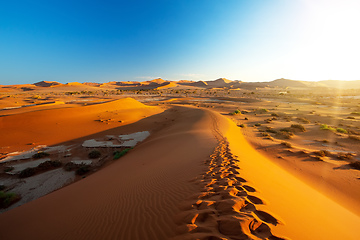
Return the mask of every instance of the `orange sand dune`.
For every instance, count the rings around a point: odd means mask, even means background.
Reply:
[[[164,111],[156,107],[150,107],[130,98],[126,98],[101,104],[69,108],[62,108],[29,112],[18,114],[0,117],[1,135],[0,144],[3,148],[2,150],[7,152],[30,149],[34,145],[52,145],[98,132],[136,121],[147,116]]]
[[[232,122],[219,114],[206,110],[187,107],[173,107],[172,109],[130,125],[132,129],[157,124],[162,117],[163,121],[159,130],[153,131],[151,136],[122,158],[96,173],[74,184],[34,201],[0,215],[0,239],[168,239],[172,237],[177,239],[283,239],[278,237],[294,239],[360,239],[360,234],[357,228],[360,224],[360,217],[356,215],[299,180],[260,154],[244,139],[239,128]]]
[[[341,203],[336,202],[302,182],[256,151],[245,139],[241,133],[240,129],[232,122],[228,120],[229,127],[225,134],[230,143],[230,147],[240,160],[241,175],[246,179],[251,182],[258,192],[257,195],[261,196],[269,204],[263,205],[263,209],[274,214],[280,218],[283,223],[274,228],[274,232],[292,239],[360,239],[360,233],[357,229],[360,225],[360,217],[342,206]]]
[[[158,89],[164,89],[176,87],[179,86],[174,82],[169,82],[168,84],[155,88]]]
[[[104,169],[76,183],[23,206],[14,209],[0,215],[0,239],[144,239],[165,239],[175,234],[176,225],[173,219],[179,203],[197,191],[198,186],[188,181],[196,177],[203,168],[202,163],[204,159],[211,154],[216,143],[212,133],[211,121],[205,112],[201,110],[191,110],[183,108],[178,108],[171,115],[175,117],[172,126],[165,126],[125,156]]]

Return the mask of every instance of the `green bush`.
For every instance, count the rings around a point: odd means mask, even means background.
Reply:
[[[272,113],[271,116],[278,117],[280,116],[276,113]]]
[[[101,156],[101,152],[97,150],[94,150],[92,151],[88,154],[88,157],[91,159],[99,158]]]
[[[337,132],[347,134],[348,132],[348,131],[342,128],[337,128],[336,130]]]
[[[321,124],[320,127],[321,130],[326,130],[335,131],[336,129],[332,127],[327,125],[328,124]]]
[[[14,193],[6,193],[2,191],[0,191],[0,208],[6,208],[13,204],[14,203],[20,200],[20,196]]]
[[[241,111],[237,109],[238,110],[234,110],[236,111],[230,113],[230,115],[234,115],[241,114]]]
[[[256,123],[255,126],[258,127],[262,125],[260,123]]]
[[[49,156],[50,154],[46,152],[40,151],[38,152],[32,156],[34,159],[38,159]]]
[[[244,124],[240,124],[239,127],[244,128],[245,128],[245,125]]]
[[[113,155],[115,156],[113,158],[114,160],[118,159],[123,156],[129,151],[133,148],[128,148],[126,149],[125,149],[121,151],[115,151]]]

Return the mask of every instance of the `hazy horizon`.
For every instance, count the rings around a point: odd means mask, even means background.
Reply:
[[[191,1],[186,0],[130,1],[103,2],[97,1],[63,1],[59,3],[51,3],[47,1],[25,1],[9,2],[3,3],[0,12],[1,18],[0,35],[0,85],[35,83],[40,81],[75,82],[145,81],[161,77],[167,80],[215,80],[221,76],[228,79],[249,82],[266,82],[281,78],[304,81],[341,80],[360,80],[360,74],[357,69],[357,59],[360,54],[360,35],[356,30],[360,17],[357,13],[360,8],[360,2],[353,0],[306,0],[286,1],[282,0],[266,1],[255,0],[251,1],[232,0],[226,1],[205,0]]]

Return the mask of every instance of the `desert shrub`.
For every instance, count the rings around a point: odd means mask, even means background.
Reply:
[[[354,119],[356,118],[352,116],[348,116],[347,119]]]
[[[259,109],[259,112],[262,113],[268,112],[268,110],[264,108],[263,109]]]
[[[360,112],[353,112],[350,114],[355,115],[359,115],[360,117]]]
[[[245,125],[244,124],[240,124],[239,127],[244,128],[245,128]]]
[[[321,130],[328,130],[335,131],[335,128],[332,127],[327,125],[328,124],[321,124],[320,127]]]
[[[337,132],[344,133],[344,134],[348,133],[347,130],[346,130],[342,128],[337,128],[336,130]]]
[[[47,170],[56,168],[61,167],[62,163],[59,161],[46,161],[42,163],[37,166],[37,169],[42,170]]]
[[[282,132],[292,132],[292,129],[288,128],[283,128],[279,130]]]
[[[277,133],[277,131],[270,127],[267,127],[265,131],[271,133]]]
[[[291,143],[283,141],[282,143],[281,141],[281,144],[289,148],[293,147],[292,146]]]
[[[350,163],[349,166],[358,170],[360,170],[360,161],[357,161]]]
[[[4,168],[4,172],[9,172],[13,170],[15,168],[13,166],[9,166]]]
[[[314,155],[316,156],[311,156],[313,159],[319,161],[323,161],[322,157],[320,156]]]
[[[248,120],[247,116],[246,118],[245,116],[244,120]]]
[[[32,156],[34,159],[38,159],[49,156],[50,154],[46,152],[40,151],[38,152]]]
[[[65,164],[63,168],[65,171],[72,171],[78,168],[78,165],[72,162],[69,162]]]
[[[293,135],[295,135],[291,132],[281,131],[277,133],[279,134],[278,135],[281,137],[288,139],[292,138]]]
[[[258,127],[262,125],[260,123],[256,123],[256,124],[254,125]]]
[[[284,116],[284,120],[288,122],[290,122],[292,118],[293,117],[288,116]]]
[[[230,115],[234,115],[241,114],[241,111],[237,109],[238,110],[234,110],[236,111],[230,113]]]
[[[339,153],[337,156],[338,159],[343,160],[350,160],[354,157],[353,156],[351,153]]]
[[[20,200],[20,196],[14,193],[6,193],[2,191],[0,191],[0,208],[6,208],[8,207],[19,200]]]
[[[123,156],[129,151],[133,148],[128,148],[126,149],[125,149],[121,151],[116,151],[115,150],[114,155],[113,159],[115,160],[118,159]]]
[[[89,172],[90,170],[90,166],[86,165],[83,165],[81,166],[77,169],[75,173],[78,175],[83,175]]]
[[[357,141],[360,141],[360,137],[355,135],[349,135],[349,138]]]
[[[272,113],[271,116],[278,117],[280,116],[276,113]]]
[[[268,133],[264,132],[263,132],[260,134],[264,137],[270,137],[270,135]]]
[[[97,150],[94,150],[92,151],[88,154],[88,157],[91,159],[99,158],[101,156],[101,152]]]
[[[305,132],[306,130],[304,126],[300,124],[293,124],[292,123],[291,128],[294,128],[300,130],[301,132]]]
[[[303,118],[299,117],[296,119],[301,122],[306,124],[311,122],[310,121],[310,120],[306,119],[308,118]]]
[[[19,173],[19,177],[22,178],[26,178],[32,176],[36,174],[36,172],[35,168],[27,168],[23,170]]]
[[[267,123],[271,123],[272,119],[265,119],[264,121]]]
[[[315,154],[322,157],[329,156],[330,154],[330,152],[326,150],[322,150],[314,152]]]

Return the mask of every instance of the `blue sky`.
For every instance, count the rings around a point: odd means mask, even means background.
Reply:
[[[253,81],[269,81],[278,78],[287,78],[301,80],[321,80],[334,79],[353,80],[360,79],[358,68],[360,54],[358,29],[360,4],[355,0],[229,0],[223,1],[215,0],[91,1],[35,1],[3,1],[0,6],[0,84],[19,84],[50,80],[61,82],[93,82],[126,81],[130,80],[143,81],[159,77],[171,80],[211,80],[222,77],[234,80]]]

